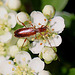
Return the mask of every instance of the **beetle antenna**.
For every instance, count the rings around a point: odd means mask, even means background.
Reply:
[[[27,39],[28,38],[26,38],[23,43],[21,47],[21,51],[23,47],[23,46]]]
[[[57,54],[53,48],[48,38],[45,36],[45,37],[47,40],[50,46],[53,50],[54,52],[57,56],[59,61],[60,61],[60,60]]]
[[[22,22],[19,20],[18,15],[17,17],[18,21],[24,26],[26,27],[26,25]]]

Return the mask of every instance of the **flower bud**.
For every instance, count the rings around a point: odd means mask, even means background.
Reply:
[[[19,51],[18,47],[15,45],[11,46],[9,48],[9,55],[13,57],[15,57],[15,56]]]
[[[18,10],[19,9],[21,5],[21,1],[19,0],[8,0],[7,3],[6,3],[9,8],[14,10]]]
[[[50,62],[56,58],[56,54],[52,48],[48,47],[44,47],[41,52],[42,53],[42,57],[45,61],[49,61]]]
[[[29,15],[27,13],[23,12],[19,12],[16,16],[16,19],[18,24],[22,25],[22,23],[20,22],[26,23],[24,22],[29,21]]]
[[[49,19],[53,17],[55,13],[55,11],[54,7],[50,5],[46,5],[43,9],[42,11],[45,16]]]

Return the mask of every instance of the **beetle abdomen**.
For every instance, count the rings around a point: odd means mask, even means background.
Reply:
[[[13,33],[16,35],[13,36],[18,37],[26,37],[36,34],[36,31],[31,28],[22,28],[17,30]]]

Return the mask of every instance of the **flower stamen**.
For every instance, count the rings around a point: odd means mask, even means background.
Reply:
[[[40,43],[41,46],[43,43]]]

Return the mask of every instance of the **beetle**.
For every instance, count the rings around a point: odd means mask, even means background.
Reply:
[[[27,28],[25,24],[18,19],[18,18],[17,16],[18,21],[24,26],[26,27],[24,28],[22,28],[15,31],[14,34],[15,37],[20,38],[26,37],[26,39],[25,38],[23,45],[22,44],[22,48],[24,44],[27,38],[27,37],[37,34],[35,33],[39,33],[43,36],[41,32],[47,32],[45,31],[49,28],[48,27],[43,25],[39,28],[35,28],[35,27],[36,26]],[[30,24],[33,26],[31,23]]]
[[[47,29],[46,25],[45,27],[35,28],[31,27],[27,28],[23,28],[19,29],[14,32],[15,35],[14,36],[19,38],[22,37],[28,37],[34,35],[39,32],[41,35],[41,32],[45,32]]]
[[[26,37],[26,39],[25,39],[21,48],[22,48],[27,39],[27,37],[34,35],[36,35],[36,33],[40,33],[42,37],[43,35],[47,40],[51,48],[53,49],[57,56],[59,56],[57,54],[51,45],[51,43],[49,41],[47,36],[46,35],[45,37],[46,33],[44,35],[40,32],[46,32],[48,28],[48,30],[50,29],[46,26],[48,25],[44,26],[42,25],[40,28],[30,27],[27,28],[25,25],[25,24],[18,19],[18,18],[17,16],[18,21],[24,26],[26,27],[26,28],[22,28],[17,30],[14,32],[14,36],[20,38]],[[33,26],[32,23],[31,25]],[[50,31],[49,33],[51,33]],[[48,22],[49,22],[49,21],[48,20]]]

